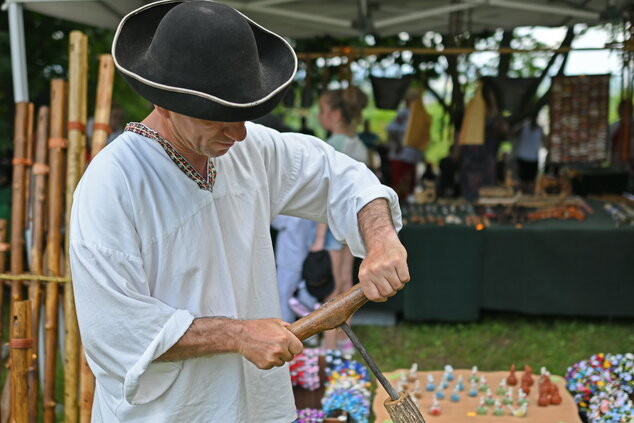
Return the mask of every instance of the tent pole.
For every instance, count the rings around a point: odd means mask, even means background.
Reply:
[[[10,36],[11,58],[14,93],[14,102],[29,102],[26,60],[23,15],[23,5],[15,2],[8,2],[8,12]]]

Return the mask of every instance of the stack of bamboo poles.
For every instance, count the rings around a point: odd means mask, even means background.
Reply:
[[[0,402],[0,423],[55,422],[58,402],[55,379],[57,360],[61,355],[64,359],[64,419],[66,423],[90,423],[94,386],[94,378],[88,367],[80,342],[67,253],[69,247],[68,226],[73,192],[86,166],[86,141],[88,50],[87,36],[77,30],[70,33],[69,82],[57,78],[51,81],[50,105],[38,108],[36,125],[32,103],[17,103],[15,116],[10,243],[7,243],[7,222],[0,219],[0,317],[4,300],[5,286],[10,285],[9,359],[6,364],[7,372]],[[101,55],[91,154],[91,158],[102,149],[110,130],[108,126],[115,66],[110,55]],[[59,305],[63,303],[64,338],[62,343],[58,337]],[[43,386],[40,388],[39,365],[43,366]],[[9,272],[5,274],[7,250],[10,254]],[[43,340],[38,336],[43,322]],[[3,326],[8,322],[0,322],[0,340]],[[38,357],[38,351],[44,351],[43,357]],[[41,408],[43,415],[37,415]]]

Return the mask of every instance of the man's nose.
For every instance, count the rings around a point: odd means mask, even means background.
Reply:
[[[246,132],[245,122],[234,122],[232,123],[228,123],[225,128],[224,134],[231,139],[235,141],[242,141],[246,138],[247,130]]]

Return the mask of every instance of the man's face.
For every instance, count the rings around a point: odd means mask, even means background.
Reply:
[[[217,122],[193,118],[163,109],[161,115],[165,117],[164,113],[166,110],[168,116],[167,120],[171,134],[170,140],[178,150],[179,147],[193,153],[204,155],[208,157],[216,157],[224,155],[231,147],[235,142],[239,142],[245,139],[247,134],[245,124],[245,122]]]

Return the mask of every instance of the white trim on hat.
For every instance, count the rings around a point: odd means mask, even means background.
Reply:
[[[121,30],[125,22],[131,17],[147,9],[161,4],[174,3],[183,3],[183,0],[159,0],[136,9],[124,16],[119,24],[113,40],[111,52],[115,66],[123,73],[149,86],[160,89],[180,93],[193,95],[210,100],[225,106],[241,108],[247,108],[255,106],[265,102],[286,88],[293,80],[297,70],[298,60],[294,50],[284,38],[258,24],[236,9],[236,12],[243,16],[246,20],[257,27],[281,40],[291,52],[294,62],[294,70],[288,80],[266,96],[253,102],[245,103],[236,103],[227,101],[220,98],[200,91],[158,83],[147,79],[125,68],[119,64],[115,52],[115,47]],[[216,2],[212,0],[202,0],[205,1]]]

